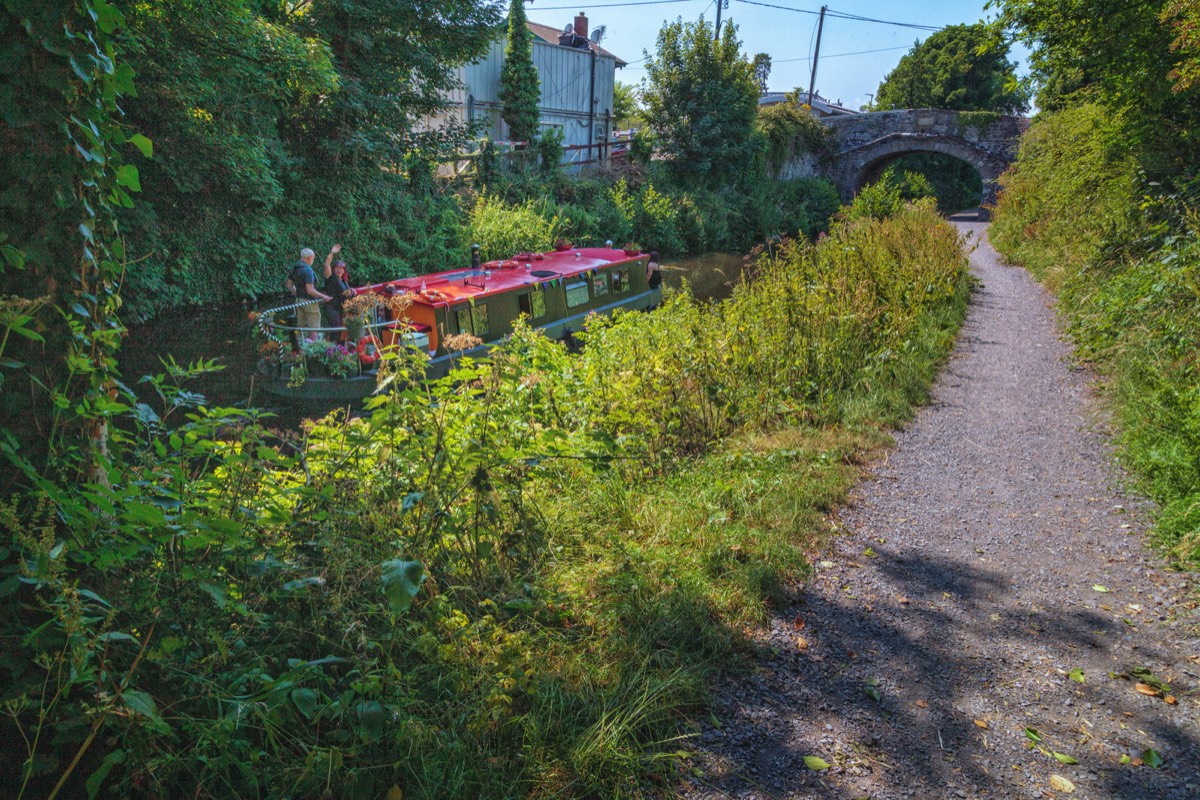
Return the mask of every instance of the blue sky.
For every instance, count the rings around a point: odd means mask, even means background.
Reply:
[[[868,102],[883,78],[916,41],[931,35],[928,30],[826,16],[815,88],[824,96],[854,108]],[[601,24],[607,25],[604,47],[631,63],[616,76],[620,82],[638,84],[644,76],[643,51],[653,52],[657,35],[664,22],[679,17],[689,21],[703,16],[712,24],[717,0],[673,0],[635,5],[613,5],[635,0],[604,0],[567,6],[568,0],[527,0],[526,13],[531,20],[562,28],[579,10],[587,12],[592,29]],[[751,4],[745,0],[727,0],[729,6],[722,10],[722,20],[733,19],[746,54],[765,52],[773,56],[770,89],[784,91],[800,86],[808,88],[817,15],[822,3],[818,0],[756,0],[770,5],[790,7],[800,12]],[[826,0],[830,12],[929,27],[975,22],[985,17],[984,0]],[[1010,57],[1023,65],[1025,52],[1014,50]]]

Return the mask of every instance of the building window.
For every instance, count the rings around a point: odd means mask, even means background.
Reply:
[[[473,95],[468,95],[466,108],[467,110],[467,120],[468,124],[473,124],[475,116],[475,100]]]
[[[598,273],[592,278],[593,296],[599,298],[608,294],[608,276],[603,273]]]

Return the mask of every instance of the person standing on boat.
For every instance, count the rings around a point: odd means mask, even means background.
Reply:
[[[324,292],[333,299],[325,306],[332,327],[340,328],[344,326],[343,315],[343,308],[345,300],[352,294],[345,260],[338,260],[334,261],[334,257],[340,253],[342,245],[334,244],[324,263]]]
[[[658,251],[651,251],[649,259],[647,263],[647,271],[646,275],[648,285],[651,290],[657,289],[662,283],[662,274],[659,261],[660,257]]]
[[[307,299],[328,301],[332,298],[318,290],[315,285],[315,275],[312,269],[312,265],[315,259],[315,252],[309,248],[303,248],[299,260],[293,265],[291,279],[294,285],[298,303]],[[296,309],[298,327],[305,329],[302,334],[312,341],[318,338],[321,322],[320,307],[316,304],[307,304]]]

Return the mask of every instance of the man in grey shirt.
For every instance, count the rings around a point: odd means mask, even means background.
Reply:
[[[329,301],[330,296],[318,290],[315,284],[315,276],[312,267],[315,257],[314,250],[305,247],[300,254],[300,260],[293,265],[291,275],[298,301],[309,299]],[[320,337],[318,329],[321,324],[320,306],[316,304],[308,304],[297,309],[298,327],[305,329],[304,336],[312,341]]]

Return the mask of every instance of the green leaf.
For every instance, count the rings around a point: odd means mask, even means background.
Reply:
[[[153,156],[153,143],[149,138],[141,134],[135,134],[129,138],[129,142],[138,148],[145,157],[149,158]]]
[[[391,560],[382,564],[382,579],[384,592],[388,599],[389,605],[394,614],[399,614],[408,610],[419,592],[426,578],[423,565],[420,561]]]
[[[1091,587],[1096,591],[1103,593],[1108,593],[1110,590],[1102,585],[1096,584]]]
[[[357,705],[357,714],[363,739],[368,742],[378,740],[382,735],[387,715],[382,705],[376,701],[363,701]]]
[[[1085,675],[1081,669],[1072,669],[1069,674],[1069,678],[1073,681],[1082,684],[1086,683]]]
[[[92,0],[92,7],[95,12],[97,24],[101,31],[106,34],[111,34],[120,26],[123,21],[122,15],[115,7],[104,0]]]
[[[320,695],[318,691],[308,688],[297,688],[291,692],[291,698],[297,709],[306,719],[311,720],[316,713]]]
[[[124,164],[117,171],[116,177],[119,185],[124,186],[135,192],[141,192],[139,173],[136,166],[129,164]]]
[[[1131,763],[1131,757],[1127,754],[1122,754],[1119,759],[1119,763],[1123,765],[1127,765]]]
[[[1054,758],[1063,764],[1069,765],[1078,764],[1078,761],[1069,755],[1057,752],[1053,752],[1052,754]]]
[[[138,690],[126,690],[122,695],[126,705],[133,712],[151,721],[153,728],[163,732],[169,732],[169,727],[159,713],[154,700],[148,693]]]
[[[86,785],[88,800],[93,800],[97,796],[113,766],[124,763],[126,759],[126,751],[118,749],[107,754],[97,769],[87,778]]]
[[[137,638],[128,633],[112,631],[102,634],[97,637],[97,641],[103,642],[116,641],[128,641],[139,645]]]
[[[1038,731],[1031,727],[1024,727],[1024,735],[1032,742],[1039,743],[1042,741],[1042,737]]]
[[[1153,749],[1146,749],[1141,755],[1141,759],[1144,765],[1156,769],[1161,767],[1165,762],[1160,753]]]
[[[816,771],[823,771],[829,769],[830,766],[828,762],[817,756],[805,756],[803,759],[806,767],[811,770]]]
[[[224,589],[214,584],[206,582],[201,582],[198,587],[209,595],[220,608],[225,608],[228,604],[228,599]]]

